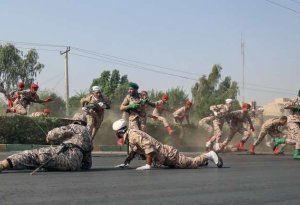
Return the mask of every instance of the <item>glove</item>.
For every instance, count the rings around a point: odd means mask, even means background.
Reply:
[[[252,124],[250,127],[250,131],[251,129],[254,133],[255,130]]]
[[[298,110],[300,110],[300,105],[295,105],[294,108]]]
[[[44,101],[47,102],[51,102],[53,100],[51,96],[50,96]]]
[[[86,107],[82,107],[82,110],[86,112],[88,112],[89,109]]]
[[[120,164],[114,167],[117,168],[128,168],[129,166],[129,164],[127,163],[124,163]]]
[[[99,102],[98,104],[101,108],[106,109],[107,107],[103,102]]]
[[[147,164],[146,165],[136,168],[136,170],[147,170],[151,169],[151,166]]]
[[[128,109],[132,109],[135,110],[139,108],[140,106],[140,105],[136,103],[131,103],[133,104],[128,105]]]

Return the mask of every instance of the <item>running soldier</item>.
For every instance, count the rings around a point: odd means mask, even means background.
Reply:
[[[50,114],[50,110],[46,108],[42,111],[44,112],[35,112],[31,114],[31,117],[48,117]]]
[[[232,99],[226,99],[225,102],[225,104],[214,105],[210,106],[210,111],[214,112],[213,113],[214,118],[215,117],[213,121],[213,127],[214,135],[207,141],[205,146],[206,148],[206,150],[209,150],[213,147],[213,143],[215,143],[215,150],[218,151],[220,150],[220,140],[222,135],[222,131],[225,120],[228,122],[227,115],[231,112],[232,108]]]
[[[170,113],[170,108],[168,104],[168,95],[162,95],[161,100],[155,102],[155,109],[153,111],[151,116],[150,116],[153,120],[157,120],[163,123],[163,124],[167,131],[169,135],[172,135],[173,131],[169,124],[169,123],[166,118],[162,116],[164,111],[169,111]]]
[[[232,139],[236,133],[239,133],[243,135],[243,137],[239,144],[237,145],[237,149],[241,151],[245,150],[244,147],[245,142],[247,141],[250,136],[250,130],[254,131],[255,130],[248,112],[251,107],[251,105],[247,103],[243,103],[242,106],[242,110],[240,110],[234,111],[229,113],[228,117],[230,120],[230,131],[229,135],[223,142],[221,146],[221,151],[223,151],[226,146]],[[249,125],[250,129],[251,130],[246,129],[247,125],[244,125],[247,123],[251,124]]]
[[[39,87],[37,84],[31,84],[30,89],[30,90],[17,91],[17,94],[18,96],[13,103],[13,107],[7,109],[7,112],[10,112],[22,115],[27,115],[27,110],[28,104],[29,106],[31,102],[36,103],[47,103],[52,101],[52,99],[53,98],[49,97],[45,100],[41,100],[38,95],[37,92],[37,91]]]
[[[60,144],[60,145],[24,151],[10,156],[6,159],[0,162],[0,170],[15,169],[34,169],[44,164],[43,168],[47,170],[72,171],[76,171],[81,170],[90,169],[92,165],[92,159],[91,154],[92,146],[91,137],[86,127],[86,119],[81,113],[76,113],[73,118],[71,124],[54,129],[48,132],[46,140],[49,144]],[[47,163],[45,162],[50,161]]]
[[[13,103],[16,99],[20,97],[21,96],[17,93],[20,91],[24,91],[23,90],[25,86],[26,85],[22,82],[19,82],[17,85],[17,86],[16,90],[12,90],[11,92],[7,92],[4,88],[3,84],[1,82],[0,87],[0,93],[3,93],[5,97],[6,99],[7,97],[8,103],[8,109],[12,108],[13,107]]]
[[[259,145],[266,135],[270,135],[273,140],[275,140],[275,138],[284,138],[284,135],[281,133],[282,127],[286,125],[287,121],[287,117],[285,116],[281,116],[280,118],[276,117],[277,118],[272,118],[266,121],[263,125],[260,132],[258,137],[256,141],[255,140],[253,144],[250,148],[249,151],[251,154],[255,154],[255,147]],[[278,149],[277,145],[273,152],[275,154],[279,154],[280,152],[279,147]]]
[[[185,106],[182,107],[176,110],[173,114],[174,119],[174,123],[181,126],[183,122],[183,121],[185,118],[188,125],[190,124],[189,117],[189,112],[192,105],[192,102],[190,101],[186,101]]]
[[[171,168],[197,168],[201,166],[207,165],[208,160],[210,160],[214,163],[220,168],[222,167],[223,163],[221,158],[213,151],[198,156],[194,158],[183,156],[178,150],[171,146],[163,144],[152,137],[146,133],[140,130],[132,129],[128,129],[125,121],[122,119],[113,123],[113,129],[116,133],[119,143],[123,143],[128,145],[130,151],[124,163],[116,166],[122,168],[128,167],[135,154],[146,155],[146,165],[137,168],[137,170],[149,170],[153,166],[158,167],[163,166],[167,166]]]
[[[203,129],[209,133],[212,133],[213,131],[213,121],[214,121],[216,117],[214,116],[210,116],[208,117],[202,118],[199,122],[199,126],[203,128]]]
[[[104,113],[105,109],[110,109],[111,102],[103,95],[99,86],[93,86],[92,89],[92,93],[85,97],[80,100],[80,105],[83,111],[85,111],[87,119],[87,127],[92,137],[92,141],[94,141],[94,139],[103,121],[104,117]]]

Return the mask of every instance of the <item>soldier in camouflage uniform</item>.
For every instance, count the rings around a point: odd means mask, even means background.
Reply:
[[[253,126],[252,121],[248,112],[251,107],[251,105],[247,103],[243,103],[242,106],[242,110],[233,111],[228,114],[228,118],[230,119],[230,131],[229,135],[223,142],[221,146],[221,151],[223,151],[225,147],[232,139],[236,133],[239,133],[243,135],[243,137],[239,144],[237,146],[238,150],[242,151],[243,149],[244,151],[244,145],[250,136],[250,131],[254,131],[255,130]],[[245,123],[249,123],[250,125],[250,130],[246,128]]]
[[[137,168],[137,170],[144,170],[151,169],[152,165],[156,167],[165,166],[172,168],[197,168],[201,166],[206,165],[209,160],[213,161],[218,167],[222,167],[223,163],[221,158],[213,151],[198,156],[194,158],[188,157],[178,152],[178,150],[171,146],[163,144],[152,137],[146,133],[140,130],[132,129],[128,129],[125,121],[122,119],[113,123],[113,129],[116,133],[119,139],[118,141],[128,145],[130,149],[130,151],[124,163],[117,166],[123,168],[128,166],[130,162],[134,157],[136,153],[146,156],[146,165]]]
[[[39,99],[39,97],[37,93],[37,91],[39,87],[37,84],[31,84],[30,90],[26,90],[20,91],[17,92],[19,96],[14,102],[12,108],[7,109],[7,112],[10,112],[22,115],[27,115],[27,106],[30,105],[31,102],[36,103],[46,103],[52,101],[52,99],[53,98],[49,97],[45,100],[43,100]]]
[[[214,116],[211,116],[203,118],[199,121],[199,126],[206,130],[208,133],[212,133],[213,131],[213,121],[214,121],[216,117]]]
[[[296,159],[300,159],[300,91],[299,89],[298,96],[298,97],[292,100],[285,105],[285,109],[287,109],[290,111],[290,115],[288,117],[287,122],[287,126],[286,139],[275,138],[275,146],[277,146],[280,144],[286,144],[295,145],[295,148],[293,158]]]
[[[3,84],[1,82],[0,87],[0,93],[3,93],[6,98],[7,98],[8,102],[8,109],[12,108],[13,107],[13,103],[16,99],[20,97],[19,93],[17,92],[22,91],[23,91],[23,90],[25,86],[26,85],[22,82],[19,82],[17,85],[17,89],[13,90],[10,92],[6,91],[4,88]]]
[[[89,95],[85,97],[80,100],[80,104],[82,108],[83,111],[85,111],[87,119],[87,126],[89,130],[92,137],[92,141],[94,141],[94,139],[103,121],[104,117],[104,110],[106,109],[110,109],[111,102],[103,95],[99,86],[93,86],[92,89],[92,94]]]
[[[123,112],[127,112],[128,114],[129,128],[140,129],[145,129],[146,127],[145,121],[142,120],[143,116],[143,106],[147,104],[152,105],[152,104],[147,97],[147,99],[143,99],[140,93],[138,93],[138,89],[139,87],[136,83],[130,82],[129,85],[128,93],[121,104],[120,109]]]
[[[287,121],[287,117],[285,116],[280,116],[282,117],[278,117],[272,118],[266,121],[263,125],[260,131],[259,135],[257,139],[250,148],[249,151],[252,154],[256,153],[255,152],[255,147],[260,144],[260,143],[264,138],[266,135],[270,135],[273,139],[274,140],[276,138],[284,138],[284,135],[281,133],[282,127],[286,125]],[[279,154],[280,152],[280,151],[277,146],[274,151],[274,154]]]
[[[190,101],[186,101],[185,105],[182,107],[178,109],[174,112],[173,113],[174,120],[174,124],[181,125],[182,125],[184,119],[186,119],[186,121],[188,125],[190,124],[189,117],[189,112],[192,105],[192,102]]]
[[[46,108],[42,111],[44,112],[35,112],[31,113],[31,117],[48,117],[50,114],[50,110]]]
[[[92,159],[91,155],[92,145],[91,137],[86,127],[86,118],[82,114],[78,113],[74,115],[72,120],[72,124],[56,128],[48,132],[47,136],[46,141],[51,144],[60,144],[54,147],[54,146],[43,148],[24,151],[10,156],[6,159],[0,162],[0,170],[13,169],[34,169],[44,164],[43,168],[48,170],[71,171],[76,171],[84,169],[89,169],[92,165]],[[51,160],[47,163],[44,163],[49,160]]]
[[[153,120],[157,120],[163,123],[163,124],[167,131],[169,135],[172,135],[173,131],[168,122],[166,118],[162,116],[164,111],[170,111],[170,109],[168,103],[168,97],[167,95],[163,95],[161,99],[161,100],[155,102],[155,109],[153,111],[151,116],[150,116]]]
[[[222,131],[225,119],[227,121],[228,121],[226,117],[230,112],[232,109],[232,99],[226,99],[225,102],[225,104],[214,105],[210,106],[210,111],[212,111],[215,118],[213,120],[213,127],[214,135],[206,142],[206,146],[205,144],[207,150],[211,149],[213,147],[213,143],[215,143],[215,147],[216,151],[220,150],[220,146],[219,142],[222,135]]]
[[[146,90],[142,90],[140,93],[141,98],[142,102],[140,108],[141,109],[140,116],[140,122],[141,130],[145,132],[146,132],[147,128],[146,126],[147,122],[147,113],[146,111],[149,105],[154,108],[155,104],[149,100],[148,96],[148,92]]]

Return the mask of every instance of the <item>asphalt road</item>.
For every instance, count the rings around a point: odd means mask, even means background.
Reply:
[[[224,168],[218,169],[212,163],[207,167],[196,169],[154,169],[146,171],[137,171],[133,169],[140,165],[144,165],[144,161],[136,160],[131,164],[131,168],[123,170],[112,167],[123,162],[125,156],[115,155],[106,155],[98,154],[93,157],[93,170],[82,172],[40,172],[34,176],[29,175],[30,171],[7,171],[0,173],[0,204],[115,204],[130,205],[137,204],[141,205],[146,204],[219,204],[255,205],[259,204],[282,205],[300,205],[300,161],[293,160],[292,156],[250,155],[244,153],[222,154],[224,161]],[[12,153],[0,153],[0,157],[4,158]]]

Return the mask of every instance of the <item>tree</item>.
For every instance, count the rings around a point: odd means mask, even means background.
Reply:
[[[33,82],[37,74],[41,72],[44,67],[44,65],[38,62],[39,57],[37,52],[33,49],[29,50],[28,53],[23,56],[22,52],[15,47],[13,44],[8,44],[4,46],[0,45],[0,81],[4,86],[6,90],[11,91],[18,81],[21,81],[28,85]]]
[[[74,96],[70,97],[69,102],[70,115],[72,116],[81,109],[80,106],[80,100],[88,94],[88,92],[84,91],[79,91],[81,92],[76,92],[76,94]]]
[[[231,80],[231,78],[227,76],[224,80],[220,82],[221,77],[221,73],[222,67],[219,65],[214,65],[211,72],[207,78],[204,74],[199,80],[192,88],[193,104],[194,104],[192,108],[195,112],[199,118],[201,118],[209,115],[210,113],[209,107],[214,104],[224,104],[225,99],[229,98],[236,99],[239,90],[237,82]],[[235,100],[235,105],[239,104]]]

